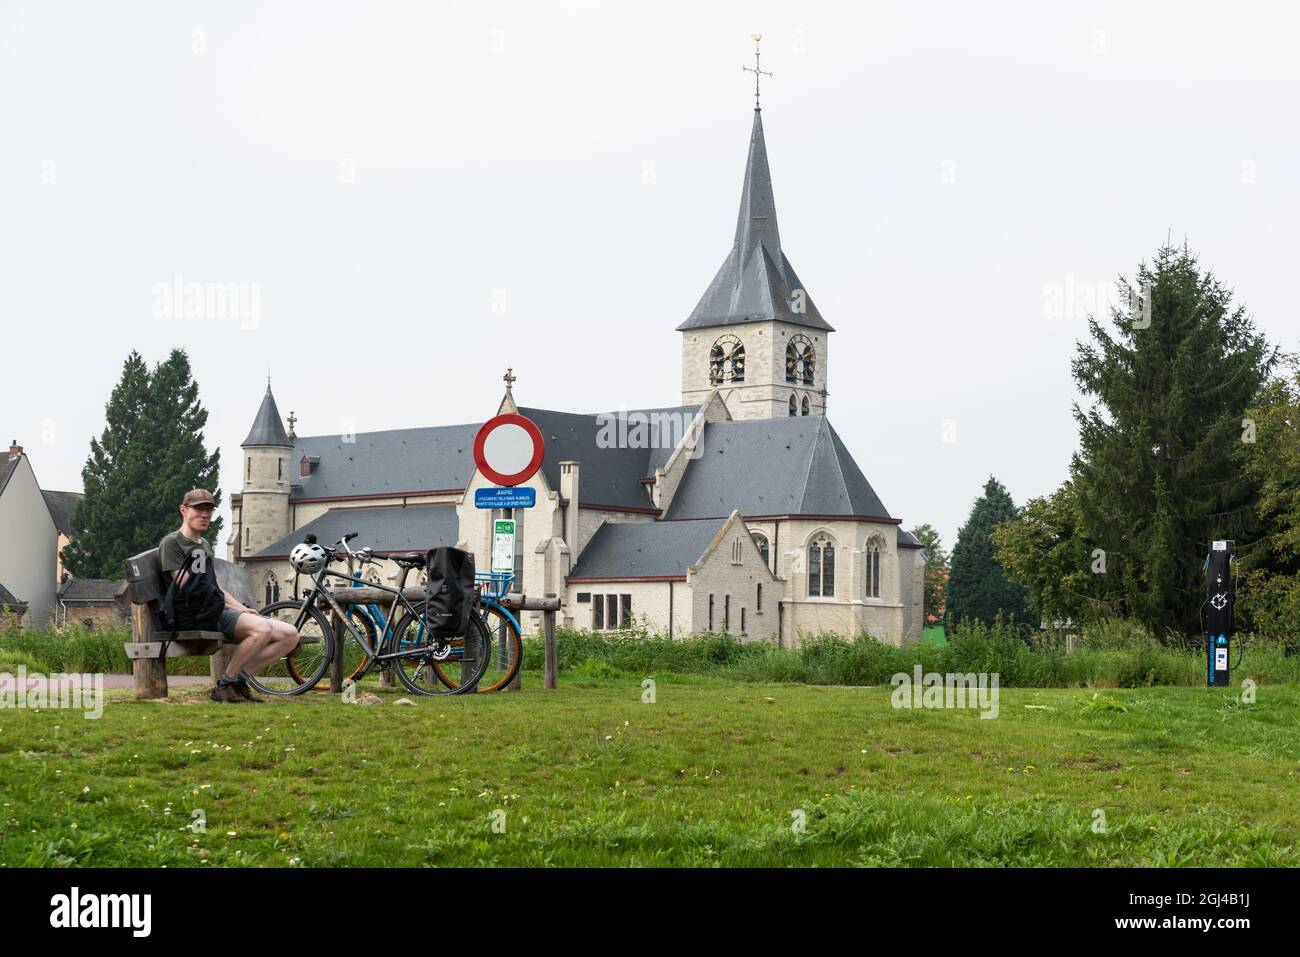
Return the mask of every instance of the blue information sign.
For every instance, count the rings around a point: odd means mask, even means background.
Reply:
[[[535,506],[536,500],[536,490],[531,487],[490,487],[476,489],[475,496],[475,507],[481,509],[498,509],[531,508]]]

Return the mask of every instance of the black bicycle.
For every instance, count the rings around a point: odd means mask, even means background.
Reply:
[[[390,663],[400,682],[413,693],[430,696],[445,696],[473,692],[490,663],[491,637],[480,616],[472,615],[466,635],[440,636],[427,626],[424,614],[425,602],[410,603],[399,589],[372,582],[366,585],[394,595],[390,618],[397,621],[376,640],[374,632],[359,627],[348,607],[340,603],[323,583],[328,578],[338,579],[345,588],[357,584],[351,576],[330,570],[329,565],[347,556],[358,557],[346,544],[358,534],[354,532],[344,536],[333,546],[319,546],[326,558],[312,578],[312,588],[298,600],[274,603],[261,610],[262,615],[291,623],[303,635],[320,639],[302,642],[292,655],[249,677],[249,684],[268,695],[297,695],[308,691],[322,679],[338,649],[348,642],[339,640],[325,613],[331,609],[363,651],[366,660],[363,668],[351,674],[356,682],[376,663]],[[401,556],[394,559],[412,567],[424,564],[420,556]],[[313,536],[308,535],[306,544],[316,544]],[[450,682],[443,679],[446,674],[455,679]]]

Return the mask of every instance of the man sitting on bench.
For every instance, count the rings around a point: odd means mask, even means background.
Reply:
[[[163,538],[159,544],[159,559],[164,575],[170,575],[178,591],[193,576],[209,576],[205,588],[219,593],[225,602],[215,621],[215,628],[238,645],[225,672],[211,690],[211,700],[228,703],[262,702],[249,689],[246,676],[289,654],[299,643],[298,631],[289,623],[263,617],[216,587],[213,551],[203,536],[209,528],[216,505],[213,495],[203,488],[187,492],[179,508],[182,518],[182,527]]]

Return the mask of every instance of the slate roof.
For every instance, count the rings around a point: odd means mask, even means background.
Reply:
[[[0,606],[6,606],[12,610],[20,613],[25,612],[28,604],[15,596],[0,582]],[[8,476],[0,475],[0,480]]]
[[[473,471],[472,445],[479,423],[355,433],[353,442],[344,443],[340,434],[320,436],[300,436],[294,439],[290,467],[294,476],[294,499],[418,492],[461,490],[465,488]],[[296,476],[298,464],[304,455],[319,457],[319,463],[311,475],[300,478]]]
[[[897,530],[897,547],[921,549],[925,547],[917,537],[900,526]]]
[[[70,539],[73,537],[73,519],[77,503],[84,497],[83,493],[64,491],[42,490],[42,494],[58,531]]]
[[[467,486],[474,469],[472,453],[473,439],[482,423],[357,433],[354,442],[344,443],[339,435],[297,437],[294,441],[290,467],[295,469],[304,455],[320,459],[312,475],[294,479],[293,499],[462,490]],[[541,469],[552,489],[559,489],[559,462],[573,460],[581,462],[579,497],[584,506],[604,505],[619,508],[654,508],[639,480],[653,475],[655,465],[663,465],[673,448],[600,448],[602,420],[597,414],[582,414],[521,407],[520,412],[535,422],[545,438],[546,451]],[[652,422],[655,414],[673,414],[686,427],[698,411],[697,406],[628,411],[643,414]]]
[[[745,517],[795,514],[868,517],[893,520],[825,416],[808,416],[706,423],[699,458],[690,462],[665,518],[672,519],[723,518],[736,508]]]
[[[737,224],[733,246],[713,280],[688,318],[677,327],[678,331],[737,323],[778,320],[814,329],[833,331],[819,311],[782,250],[760,111],[755,109]],[[802,291],[802,311],[796,312],[796,290]]]
[[[22,456],[17,456],[11,457],[7,451],[0,451],[0,493],[3,493],[9,479],[16,468]]]
[[[285,447],[293,445],[284,429],[269,383],[249,434],[241,444],[241,447],[255,446],[276,446]]]
[[[64,583],[58,591],[59,601],[84,603],[93,602],[103,602],[107,603],[115,601],[126,587],[126,580],[77,579],[73,578]]]
[[[320,544],[331,545],[345,534],[355,531],[359,535],[348,544],[355,550],[369,546],[377,553],[419,551],[441,545],[454,545],[459,540],[457,510],[453,504],[435,505],[389,506],[374,508],[334,508],[255,554],[252,559],[273,559],[286,557],[293,546],[303,541],[307,533],[315,533]]]
[[[696,563],[725,522],[725,518],[672,522],[606,522],[599,526],[567,577],[571,581],[582,578],[623,580],[644,577],[685,577],[688,566]]]

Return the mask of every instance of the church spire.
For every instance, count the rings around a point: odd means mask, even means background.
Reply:
[[[755,106],[733,247],[708,288],[688,318],[677,327],[677,331],[759,321],[776,320],[828,332],[834,330],[823,318],[800,282],[782,248],[760,109]]]
[[[267,389],[247,438],[241,443],[241,447],[256,446],[275,446],[292,448],[292,443],[285,431],[271,389],[268,376]]]

